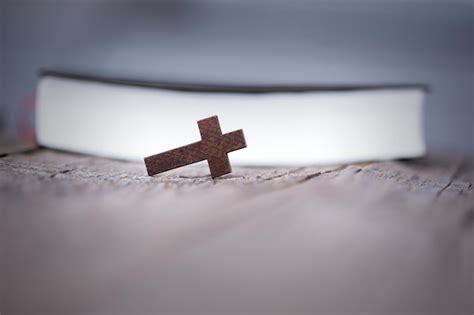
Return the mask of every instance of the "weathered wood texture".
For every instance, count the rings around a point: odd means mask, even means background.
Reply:
[[[468,160],[427,158],[418,160],[378,162],[351,165],[292,167],[233,167],[233,173],[213,180],[205,164],[182,168],[153,177],[148,177],[143,164],[63,153],[42,149],[30,153],[4,155],[0,160],[1,260],[2,314],[44,312],[51,314],[81,313],[150,314],[471,314],[473,310],[474,192],[474,167]]]

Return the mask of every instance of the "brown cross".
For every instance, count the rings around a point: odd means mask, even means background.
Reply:
[[[201,141],[196,142],[158,154],[144,158],[148,174],[150,176],[200,161],[207,160],[213,178],[227,174],[232,171],[227,153],[244,148],[246,144],[242,129],[222,134],[217,115],[197,121],[201,136]]]

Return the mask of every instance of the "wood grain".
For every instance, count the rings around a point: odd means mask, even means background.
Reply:
[[[297,314],[469,314],[473,311],[474,174],[472,161],[456,158],[447,159],[434,157],[408,161],[393,161],[346,165],[287,167],[267,167],[235,166],[232,174],[212,180],[204,163],[149,177],[143,164],[118,161],[41,149],[30,153],[6,154],[0,159],[1,260],[2,313],[38,313],[61,314],[84,313],[145,314],[149,313],[172,314]]]

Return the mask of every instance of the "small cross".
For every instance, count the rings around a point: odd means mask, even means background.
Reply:
[[[148,174],[150,176],[180,167],[201,161],[207,160],[213,178],[227,174],[232,171],[227,153],[237,150],[245,148],[246,144],[242,129],[222,134],[217,115],[197,121],[201,136],[201,141],[196,142],[158,154],[144,158]]]

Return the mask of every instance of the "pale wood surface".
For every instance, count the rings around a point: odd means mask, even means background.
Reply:
[[[235,166],[232,174],[212,180],[205,164],[178,169],[155,177],[148,177],[143,164],[112,160],[40,149],[31,152],[2,154],[0,160],[0,201],[1,217],[3,314],[37,312],[56,314],[72,313],[179,314],[473,314],[474,191],[474,168],[472,162],[458,158],[427,158],[409,161],[391,161],[347,165],[267,168]]]

